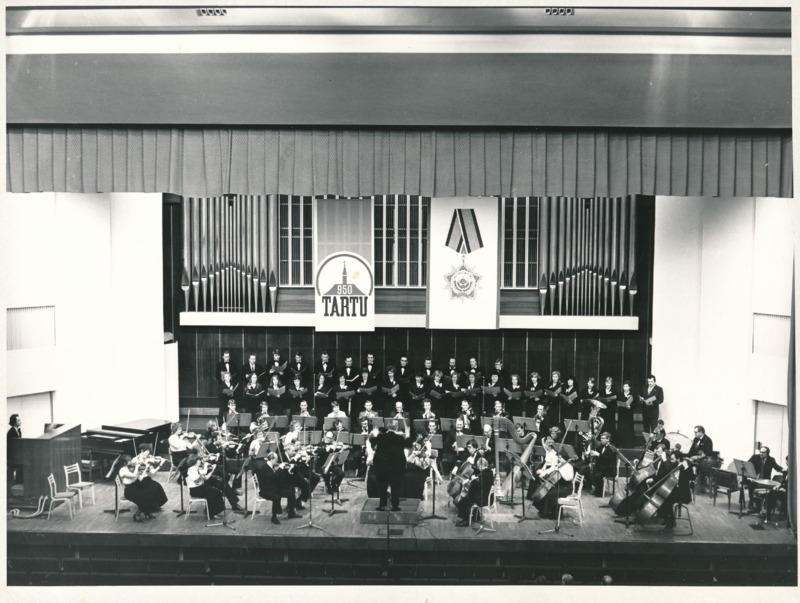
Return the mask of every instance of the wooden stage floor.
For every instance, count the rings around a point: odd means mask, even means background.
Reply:
[[[497,531],[476,533],[474,529],[455,526],[456,508],[447,505],[446,483],[437,488],[436,513],[447,518],[443,520],[425,520],[414,526],[393,526],[389,537],[397,547],[448,546],[466,547],[478,550],[506,550],[521,547],[547,547],[559,544],[617,546],[644,544],[666,551],[674,545],[689,543],[707,548],[745,546],[750,552],[791,551],[796,557],[796,541],[783,520],[778,527],[753,528],[759,519],[755,516],[739,516],[728,512],[726,498],[718,498],[715,507],[707,494],[699,495],[694,503],[689,506],[694,533],[689,536],[687,522],[679,520],[675,530],[663,532],[657,524],[643,528],[615,520],[610,509],[601,507],[609,501],[583,493],[584,518],[582,524],[575,524],[576,511],[566,511],[561,533],[539,533],[554,528],[555,521],[537,518],[536,509],[526,507],[530,520],[519,522],[515,515],[522,512],[519,493],[515,508],[498,503],[498,513],[490,515]],[[240,546],[243,540],[278,538],[283,546],[309,546],[299,541],[339,539],[387,540],[385,526],[360,523],[360,512],[367,500],[363,482],[343,482],[341,497],[349,499],[339,508],[348,511],[329,517],[325,511],[330,509],[330,497],[325,495],[322,485],[318,486],[313,498],[313,520],[322,530],[296,528],[309,520],[309,508],[302,510],[303,519],[287,520],[284,512],[279,526],[269,522],[270,510],[262,501],[259,512],[253,519],[228,511],[227,517],[234,522],[235,531],[220,527],[206,527],[205,515],[196,513],[178,518],[173,509],[180,509],[180,488],[175,482],[167,482],[167,472],[162,472],[155,477],[165,488],[169,501],[153,520],[134,524],[131,513],[121,514],[116,522],[113,514],[102,512],[115,506],[113,483],[99,482],[95,485],[96,505],[92,506],[90,493],[84,493],[84,509],[76,511],[74,519],[70,520],[67,508],[63,503],[54,509],[51,518],[8,519],[7,530],[10,542],[18,535],[33,532],[48,536],[51,542],[65,543],[110,535],[116,543],[140,541],[147,535],[169,536],[182,545],[198,544],[212,536],[218,544],[229,538],[232,546]],[[424,517],[432,512],[431,492],[426,500],[421,503],[421,513]],[[738,511],[738,496],[732,496],[731,511]],[[253,491],[251,485],[247,495],[252,508]],[[243,491],[239,502],[244,507],[245,499]]]

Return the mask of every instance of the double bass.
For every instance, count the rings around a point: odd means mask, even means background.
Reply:
[[[646,524],[658,511],[664,503],[667,498],[679,484],[681,463],[672,468],[667,475],[650,489],[651,495],[645,494],[646,503],[636,512],[636,522],[640,525]]]

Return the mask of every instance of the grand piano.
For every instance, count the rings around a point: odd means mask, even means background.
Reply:
[[[158,453],[158,443],[170,436],[170,421],[155,419],[142,419],[134,421],[113,425],[103,425],[98,429],[88,429],[81,434],[81,447],[84,458],[88,459],[91,464],[96,459],[103,461],[104,474],[107,465],[122,454],[136,456],[139,445],[147,442],[153,445],[154,453]]]

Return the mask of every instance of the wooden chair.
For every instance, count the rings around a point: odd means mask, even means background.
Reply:
[[[251,521],[255,519],[255,516],[258,509],[258,505],[262,502],[266,503],[270,502],[260,496],[259,491],[259,485],[257,477],[255,474],[251,474],[251,482],[253,486],[254,490],[254,495],[253,508],[251,516]]]
[[[70,519],[73,519],[73,515],[72,498],[77,495],[77,491],[72,491],[58,492],[56,488],[56,482],[52,473],[47,477],[50,491],[50,498],[47,519],[49,520],[53,505],[58,503],[65,502],[68,504]]]
[[[558,498],[558,505],[557,526],[560,526],[561,515],[564,508],[570,508],[577,509],[580,522],[582,525],[583,515],[582,500],[581,500],[584,477],[581,473],[576,475],[572,483],[572,493],[566,497]]]
[[[78,493],[79,507],[83,509],[82,500],[82,491],[88,489],[91,491],[92,497],[92,504],[95,505],[95,501],[94,482],[88,481],[82,481],[82,474],[78,463],[75,463],[64,467],[66,482],[66,487],[67,491],[75,490]],[[77,477],[77,481],[70,482],[70,477]]]
[[[735,492],[739,491],[739,477],[737,473],[715,468],[712,471],[712,506],[715,506],[717,495],[720,492],[727,495],[728,510],[730,510],[731,500],[731,495]]]

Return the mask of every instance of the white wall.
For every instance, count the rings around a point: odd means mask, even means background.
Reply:
[[[785,380],[788,368],[787,360],[778,358],[766,364],[753,357],[753,313],[756,308],[788,308],[788,300],[784,303],[791,276],[791,263],[779,258],[791,257],[791,217],[789,205],[781,201],[748,199],[718,199],[657,197],[656,208],[653,324],[653,370],[665,390],[665,402],[662,411],[668,430],[690,433],[694,424],[703,424],[725,461],[752,454],[756,433],[752,382]],[[759,426],[759,438],[766,442],[781,442],[784,437],[779,421],[771,420]],[[782,389],[778,386],[761,389],[768,396],[777,395]],[[765,275],[764,258],[772,258],[770,273]]]
[[[6,230],[10,235],[6,249],[9,267],[10,303],[21,305],[56,305],[56,340],[52,372],[38,379],[35,372],[24,370],[32,351],[20,350],[8,365],[9,381],[17,379],[7,393],[21,395],[53,390],[53,419],[58,422],[82,424],[87,427],[142,418],[166,418],[177,416],[177,399],[167,406],[164,396],[164,372],[161,195],[129,194],[88,195],[62,193],[38,195],[9,195]]]
[[[44,424],[52,422],[51,398],[50,393],[40,393],[7,398],[7,412],[9,417],[12,414],[19,414],[22,420],[22,432],[25,437],[35,437],[44,433]]]

